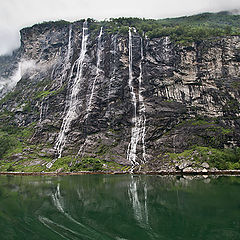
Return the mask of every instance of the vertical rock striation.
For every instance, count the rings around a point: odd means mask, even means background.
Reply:
[[[14,113],[13,122],[19,126],[28,126],[35,123],[34,134],[31,139],[33,144],[48,144],[48,148],[55,149],[55,159],[66,156],[70,156],[78,161],[83,157],[95,157],[135,167],[147,162],[151,162],[163,154],[169,152],[179,153],[195,145],[222,148],[239,146],[240,140],[239,102],[240,98],[240,37],[236,36],[200,41],[189,46],[182,46],[175,43],[168,37],[148,39],[143,37],[131,27],[128,35],[122,34],[111,34],[103,26],[94,30],[91,22],[80,21],[67,25],[47,24],[37,25],[21,30],[21,47],[18,54],[15,58],[15,64],[20,59],[35,62],[30,71],[25,71],[13,91],[15,98],[5,98],[1,103],[1,112],[8,111]],[[22,104],[28,104],[31,111],[21,110]]]

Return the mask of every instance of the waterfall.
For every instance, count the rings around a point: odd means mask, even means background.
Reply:
[[[108,108],[108,112],[112,111],[111,110],[110,103],[110,96],[112,88],[112,83],[113,81],[116,77],[116,60],[117,44],[117,35],[114,35],[113,40],[113,72],[109,82],[108,95],[108,103],[109,101]]]
[[[131,132],[131,140],[128,146],[127,157],[127,159],[131,162],[132,166],[132,170],[136,165],[138,165],[141,163],[145,163],[146,161],[146,154],[145,139],[146,123],[145,108],[144,99],[142,95],[143,90],[142,83],[143,74],[142,71],[142,62],[144,57],[143,54],[143,47],[142,38],[141,41],[141,60],[139,64],[140,74],[139,73],[138,84],[138,97],[134,90],[133,80],[132,59],[133,59],[132,52],[132,48],[133,46],[132,41],[132,37],[131,28],[129,28],[129,87],[131,92],[133,107],[134,105],[134,115],[132,119],[133,126]],[[142,149],[142,159],[140,163],[137,159],[137,148],[139,141],[141,141]]]
[[[146,126],[146,110],[144,100],[142,93],[144,89],[142,86],[143,74],[142,65],[143,59],[144,61],[143,48],[143,41],[141,37],[141,60],[139,64],[140,73],[138,81],[139,83],[139,114],[138,123],[140,127],[140,137],[142,142],[143,160],[144,164],[146,161],[146,148],[145,144]]]
[[[70,129],[70,125],[73,120],[77,118],[77,112],[76,112],[78,104],[78,100],[77,96],[81,88],[82,77],[83,65],[87,49],[88,29],[87,24],[87,20],[83,23],[82,42],[80,55],[76,63],[77,67],[77,72],[72,85],[71,94],[70,92],[69,106],[65,116],[63,120],[61,128],[55,145],[55,149],[56,149],[58,154],[58,158],[60,158],[62,154],[62,152],[66,142],[66,135],[67,133]],[[73,64],[69,79],[71,79],[73,73],[73,69],[75,66],[75,64]]]
[[[42,121],[45,117],[49,108],[48,97],[45,102],[45,100],[42,101],[40,108],[40,112],[39,123],[43,122]]]
[[[85,118],[87,119],[90,112],[91,112],[92,108],[92,102],[95,89],[95,85],[97,80],[99,77],[101,71],[100,67],[102,52],[102,41],[103,27],[101,27],[100,32],[98,36],[97,54],[97,60],[96,71],[96,75],[93,82],[92,86],[91,93],[88,104],[87,111]]]
[[[40,114],[39,123],[41,123],[46,114],[46,113],[48,109],[48,102],[45,102],[45,98],[44,97],[41,103],[40,110]],[[45,86],[43,90],[44,92],[48,86]]]
[[[131,136],[131,140],[128,147],[127,158],[131,163],[132,165],[133,166],[140,164],[136,161],[136,151],[138,139],[137,140],[138,132],[137,134],[138,129],[136,127],[136,120],[137,106],[137,102],[136,95],[134,91],[133,80],[132,61],[132,37],[131,28],[129,28],[129,80],[128,82],[131,94],[132,100],[134,107],[134,115],[132,119],[134,126],[132,129]]]

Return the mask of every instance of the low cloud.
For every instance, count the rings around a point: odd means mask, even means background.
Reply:
[[[37,65],[35,61],[33,60],[26,60],[22,59],[22,60],[18,62],[18,66],[17,67],[13,73],[9,78],[0,78],[0,97],[2,97],[4,95],[16,86],[16,85],[21,79],[25,74],[29,75],[33,74],[36,69],[40,69],[41,67]]]
[[[39,1],[27,0],[10,0],[0,2],[0,55],[9,54],[20,45],[20,40],[18,31],[25,26],[30,26],[36,23],[51,20],[57,20],[64,19],[70,21],[78,20],[84,18],[106,19],[113,17],[133,17],[156,18],[176,17],[186,15],[190,15],[205,12],[217,12],[227,10],[235,10],[235,13],[239,14],[240,4],[240,0],[203,0],[199,1],[187,0],[146,0],[121,0],[120,2],[115,0],[65,0],[43,0]]]
[[[11,55],[14,50],[20,47],[20,38],[19,31],[18,29],[14,29],[0,28],[0,55]]]

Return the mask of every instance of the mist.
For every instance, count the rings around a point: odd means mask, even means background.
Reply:
[[[9,0],[5,1],[0,1],[0,55],[11,54],[13,50],[20,46],[20,42],[19,31],[21,28],[45,21],[62,19],[72,21],[90,17],[99,20],[107,19],[113,17],[134,17],[155,18],[155,19],[171,17],[176,17],[196,14],[204,12],[208,12],[231,11],[236,14],[239,14],[240,4],[240,0],[204,0],[200,1],[186,0],[151,0],[147,1],[143,0],[123,0],[119,1],[109,0],[50,0],[43,0],[39,1],[33,0]]]
[[[25,74],[31,74],[34,70],[39,69],[41,69],[41,66],[37,65],[35,61],[33,60],[25,60],[23,59],[19,61],[17,67],[13,73],[9,78],[6,78],[0,77],[0,97],[1,97],[15,87],[16,85],[21,79]]]

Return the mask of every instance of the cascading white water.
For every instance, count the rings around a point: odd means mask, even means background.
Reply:
[[[77,72],[72,85],[71,94],[70,92],[69,106],[66,112],[66,114],[63,120],[61,128],[55,145],[55,149],[56,149],[58,154],[58,158],[60,158],[62,154],[63,149],[66,143],[66,135],[67,133],[70,129],[70,125],[73,120],[77,118],[77,114],[76,109],[77,111],[78,100],[77,96],[81,88],[82,77],[83,65],[87,49],[88,29],[87,24],[87,20],[83,23],[82,42],[80,55],[77,61]],[[72,69],[70,74],[70,78],[72,77],[73,71],[75,64],[72,67]]]
[[[132,35],[130,27],[129,30],[129,80],[128,82],[131,94],[132,100],[134,107],[134,115],[132,119],[134,126],[132,129],[131,136],[131,140],[128,147],[127,158],[131,163],[133,167],[139,164],[136,160],[136,151],[138,139],[137,140],[138,132],[137,134],[138,129],[136,127],[136,122],[137,104],[137,100],[136,95],[134,91],[133,80],[132,61]]]
[[[146,162],[146,154],[145,139],[146,123],[145,108],[144,99],[142,95],[143,90],[142,83],[142,62],[144,57],[143,54],[143,47],[142,38],[141,41],[141,60],[139,65],[140,73],[138,80],[138,90],[139,88],[138,99],[134,89],[133,82],[132,59],[132,48],[133,46],[132,41],[132,37],[131,28],[129,28],[129,85],[131,93],[133,105],[134,107],[134,115],[132,119],[133,125],[131,133],[131,140],[128,147],[127,158],[131,163],[132,165],[132,169],[137,165],[141,164],[140,163],[137,159],[137,148],[139,141],[141,141],[142,149],[142,158],[141,162],[144,163]],[[137,103],[139,103],[139,109],[137,109]]]
[[[143,90],[142,84],[143,76],[142,63],[144,59],[143,50],[143,41],[141,37],[141,60],[139,64],[140,73],[138,81],[139,83],[139,116],[138,120],[140,128],[140,136],[142,143],[143,158],[143,162],[146,162],[146,148],[145,144],[146,126],[146,110],[144,100],[142,93],[144,89]]]
[[[109,100],[108,108],[109,113],[111,110],[110,98],[112,87],[112,83],[113,81],[116,77],[116,61],[117,45],[117,35],[115,35],[113,39],[113,71],[111,79],[110,77],[108,92],[108,102]]]
[[[100,75],[101,71],[100,64],[101,64],[102,52],[103,50],[102,45],[102,41],[103,27],[101,27],[98,37],[97,52],[97,57],[96,55],[97,60],[96,69],[96,74],[92,85],[90,98],[89,99],[88,105],[86,111],[85,119],[87,119],[89,115],[89,114],[92,110],[92,104],[95,88],[95,86],[96,82]],[[84,149],[86,145],[87,139],[86,137],[84,141],[84,142],[79,149],[79,150],[76,156],[77,157],[81,156],[81,158],[84,154]]]
[[[91,91],[91,94],[89,99],[88,106],[86,111],[87,111],[85,118],[88,118],[88,116],[92,109],[92,102],[94,94],[95,88],[95,86],[96,82],[99,77],[101,71],[100,67],[102,52],[102,41],[103,27],[101,27],[100,32],[98,36],[98,40],[97,53],[97,60],[96,71],[96,75],[94,79]]]
[[[45,115],[48,109],[48,101],[47,104],[44,97],[41,103],[40,111],[40,115],[39,122],[41,123],[43,118],[44,118]],[[43,90],[44,92],[48,86],[45,86]]]

